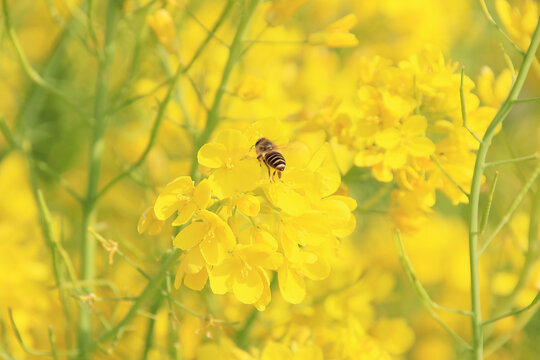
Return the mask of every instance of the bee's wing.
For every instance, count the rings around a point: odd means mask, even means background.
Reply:
[[[278,146],[277,150],[284,156],[287,166],[291,166],[296,167],[296,166],[301,167],[305,166],[309,160],[310,156],[310,151],[308,147],[303,143],[299,141],[295,141],[289,143],[282,146]]]

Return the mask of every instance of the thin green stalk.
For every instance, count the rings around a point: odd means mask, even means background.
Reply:
[[[529,282],[534,270],[540,255],[540,251],[538,237],[540,226],[540,186],[539,186],[533,198],[530,211],[529,218],[528,245],[525,256],[525,261],[521,270],[518,280],[511,293],[500,301],[495,308],[492,314],[493,319],[509,311],[514,305],[516,299]],[[493,329],[493,325],[487,325],[484,330],[489,335]],[[522,314],[520,321],[526,324],[525,319],[529,316],[526,314]]]
[[[123,331],[126,325],[131,322],[145,302],[153,296],[159,291],[159,287],[162,283],[165,277],[167,272],[180,256],[182,252],[176,249],[171,251],[162,264],[156,275],[148,283],[128,312],[116,326],[99,336],[96,342],[89,343],[87,347],[81,351],[85,353],[81,355],[87,355],[98,348],[100,344],[116,338],[122,330]]]
[[[234,1],[228,0],[221,14],[211,30],[209,30],[206,37],[203,41],[190,61],[185,67],[184,72],[187,72],[202,53],[205,48],[212,38],[215,38],[216,30],[222,25],[228,14],[232,8]],[[188,14],[192,15],[191,14],[188,10]]]
[[[1,132],[11,148],[14,149],[18,147],[16,142],[2,115],[0,113],[0,132]]]
[[[57,244],[52,228],[52,221],[49,210],[42,193],[38,188],[37,179],[35,172],[35,166],[27,149],[23,149],[25,156],[26,154],[28,165],[30,182],[35,202],[37,206],[42,233],[50,252],[53,271],[64,316],[66,331],[66,343],[69,348],[72,344],[71,334],[72,316],[68,303],[68,299],[63,289],[60,288],[60,285],[63,281],[63,276],[60,262]]]
[[[53,360],[58,360],[58,356],[56,347],[56,343],[55,336],[51,325],[48,329],[49,340],[51,347],[51,356]]]
[[[516,104],[519,103],[524,103],[540,101],[540,97],[535,97],[533,98],[517,99],[512,102]]]
[[[540,152],[538,152],[531,155],[516,158],[510,159],[491,162],[486,162],[485,167],[490,167],[509,164],[512,163],[531,160],[535,160],[540,158]]]
[[[173,78],[166,95],[159,107],[157,115],[151,130],[149,139],[146,147],[135,163],[134,163],[127,169],[117,176],[106,185],[104,187],[96,196],[98,198],[100,197],[121,180],[125,177],[129,175],[140,166],[143,164],[154,145],[157,139],[157,136],[165,114],[167,106],[171,100],[171,96],[175,88],[182,71],[181,65],[179,66],[174,77]]]
[[[107,124],[106,117],[109,89],[109,74],[112,61],[114,56],[116,27],[120,10],[121,1],[112,0],[108,2],[106,18],[105,36],[103,54],[99,59],[95,96],[94,113],[94,128],[89,150],[90,155],[86,195],[83,205],[83,211],[81,225],[81,280],[93,280],[95,271],[95,242],[90,240],[87,229],[91,223],[97,198],[99,177],[104,144],[104,135]],[[88,306],[82,306],[80,310],[78,334],[78,343],[79,349],[86,349],[92,338],[91,312]],[[85,293],[90,293],[90,288],[84,288]]]
[[[517,319],[514,326],[512,330],[507,333],[498,336],[490,340],[486,345],[486,356],[488,356],[494,352],[502,346],[512,338],[514,334],[518,333],[520,331],[528,324],[531,319],[540,308],[540,302],[537,302],[530,311],[524,312],[517,315]]]
[[[196,141],[192,158],[192,164],[190,173],[192,177],[196,176],[198,160],[197,159],[198,150],[209,140],[220,119],[220,108],[223,97],[226,91],[231,74],[234,67],[241,57],[244,40],[251,18],[260,0],[245,0],[245,9],[241,13],[236,33],[231,44],[227,61],[223,72],[222,77],[211,107],[208,114],[205,128]]]
[[[519,192],[515,197],[507,211],[498,224],[492,232],[489,237],[484,243],[478,252],[479,257],[487,248],[499,232],[510,220],[514,212],[515,212],[529,190],[536,181],[540,173],[540,163],[535,168],[531,176],[523,186]]]
[[[519,72],[513,85],[506,99],[490,124],[483,138],[477,153],[470,192],[469,221],[469,242],[471,301],[472,313],[471,322],[473,338],[473,360],[483,360],[483,335],[481,309],[479,275],[478,260],[479,262],[478,249],[479,225],[480,225],[479,212],[481,186],[483,174],[485,169],[486,157],[497,128],[503,121],[511,110],[514,100],[517,99],[526,79],[535,56],[536,51],[540,42],[540,22],[536,28],[532,37],[530,45],[523,59]]]
[[[121,250],[118,247],[115,251],[116,254],[123,259],[149,281],[152,281],[152,279],[148,273],[147,273]],[[208,316],[199,313],[186,306],[179,301],[171,297],[174,304],[184,311],[202,320],[207,320]],[[95,231],[91,227],[88,231],[101,243],[106,243],[107,241],[104,237]],[[225,324],[232,325],[237,323],[220,319],[213,319],[213,322],[217,324]],[[161,296],[168,296],[167,292],[164,290],[160,290]],[[122,298],[127,301],[132,298]]]
[[[148,322],[143,351],[141,358],[143,360],[148,360],[148,355],[153,345],[155,322],[155,316],[160,308],[162,303],[163,303],[164,297],[160,295],[157,295],[149,310],[152,315],[155,315],[149,318]]]
[[[72,102],[67,96],[66,94],[59,90],[44,79],[32,66],[28,60],[21,46],[17,36],[12,26],[7,0],[2,0],[3,7],[5,28],[9,38],[15,50],[20,63],[26,75],[36,84],[50,92],[56,95],[72,108],[76,112],[80,115],[84,116],[77,105]]]
[[[540,300],[540,292],[537,293],[537,294],[530,304],[523,308],[505,313],[494,317],[487,320],[483,321],[482,325],[486,325],[490,323],[492,323],[507,317],[518,315],[530,309],[536,305]]]
[[[469,195],[465,189],[450,175],[438,160],[435,156],[431,156],[432,160],[445,176],[462,192],[465,196],[469,197]]]
[[[488,221],[494,196],[495,191],[499,176],[499,171],[496,171],[495,174],[491,189],[487,199],[485,208],[482,217],[480,225],[480,234],[482,234]]]
[[[29,354],[33,356],[37,356],[52,357],[52,351],[41,350],[30,348],[24,341],[14,319],[13,313],[11,308],[8,308],[8,312],[11,324],[17,341],[24,351]],[[77,350],[68,350],[66,351],[58,351],[56,352],[58,356],[77,356]]]
[[[463,125],[468,132],[479,142],[481,143],[482,141],[469,127],[468,125],[466,107],[465,97],[464,86],[464,67],[461,68],[460,81],[460,105]]]
[[[166,276],[165,284],[167,297],[168,307],[169,310],[168,315],[168,327],[169,357],[172,359],[181,359],[181,354],[180,349],[178,345],[179,339],[178,327],[176,322],[178,321],[173,306],[173,299],[171,293],[172,289],[171,282],[171,275],[170,270]]]
[[[418,279],[406,254],[400,232],[396,230],[395,233],[395,240],[401,264],[407,278],[415,290],[422,303],[428,312],[449,334],[454,340],[464,348],[470,350],[473,348],[443,321],[433,309],[434,307],[443,308],[446,310],[450,308],[443,307],[439,305],[435,306],[429,295]],[[472,316],[472,313],[467,311],[451,309],[455,312],[458,312],[463,315]]]
[[[500,34],[512,45],[517,52],[523,55],[524,55],[524,53],[503,29],[499,26],[490,13],[485,2],[485,0],[479,0],[482,9],[489,23],[491,23]]]

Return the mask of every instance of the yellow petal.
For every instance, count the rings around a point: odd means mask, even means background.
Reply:
[[[220,199],[227,198],[239,193],[253,190],[259,183],[260,169],[258,162],[254,159],[247,159],[237,162],[233,168],[222,168],[218,169],[211,175],[209,179],[215,195]]]
[[[188,250],[195,246],[201,241],[208,231],[208,227],[207,224],[200,222],[194,222],[186,227],[179,233],[178,233],[173,242],[174,246],[183,250]]]
[[[407,151],[401,147],[396,147],[398,148],[391,149],[386,152],[384,162],[389,168],[394,170],[402,168],[407,162]]]
[[[332,32],[337,31],[344,32],[349,30],[357,24],[358,20],[355,14],[349,14],[345,16],[334,22],[328,26],[325,30],[326,31]]]
[[[201,253],[199,247],[195,247],[187,253],[182,261],[181,265],[185,272],[189,274],[194,274],[200,272],[202,268],[206,265]]]
[[[198,153],[198,163],[209,168],[219,168],[225,165],[224,156],[226,149],[224,145],[219,143],[209,143],[202,146]]]
[[[193,200],[199,209],[206,209],[210,200],[211,193],[211,189],[209,181],[206,179],[204,179],[196,186],[193,195]]]
[[[291,271],[287,265],[284,265],[278,272],[278,278],[279,282],[280,292],[283,298],[288,302],[293,304],[297,304],[301,302],[305,298],[306,292],[304,279],[300,275],[295,272]]]
[[[194,188],[193,182],[190,176],[183,176],[175,179],[168,184],[159,195],[154,206],[154,210],[156,217],[160,220],[165,220],[173,214],[178,208],[181,203],[178,196],[191,196]]]
[[[268,276],[264,270],[258,269],[259,274],[263,282],[263,292],[260,298],[255,302],[254,306],[260,311],[264,311],[266,307],[270,302],[271,300],[271,296],[270,281],[268,277]]]
[[[184,275],[185,273],[182,267],[183,266],[179,266],[175,277],[175,281],[174,285],[176,289],[180,288],[181,284],[182,284]]]
[[[291,351],[288,347],[283,344],[272,342],[268,342],[265,347],[263,351],[261,356],[261,360],[274,360],[278,359],[283,360],[293,360],[293,355]]]
[[[294,360],[324,360],[323,353],[321,349],[317,346],[312,344],[310,345],[304,345],[298,349],[298,350],[295,354]]]
[[[234,247],[236,242],[236,238],[229,225],[224,221],[217,215],[209,211],[205,210],[198,211],[198,217],[208,223],[213,224],[213,228],[214,234],[216,240],[223,244],[225,250],[229,251]]]
[[[239,301],[245,304],[252,304],[256,302],[261,296],[263,292],[263,281],[259,274],[255,269],[250,271],[241,271],[237,272],[233,280],[233,284],[232,289],[235,296]]]
[[[185,286],[193,290],[199,291],[203,289],[208,279],[208,273],[205,266],[205,268],[201,269],[201,271],[195,274],[185,274],[184,278],[184,282]]]
[[[269,250],[277,250],[278,246],[278,242],[277,241],[271,234],[266,231],[258,229],[257,230],[254,235],[254,243],[262,245],[267,246]]]
[[[396,147],[399,143],[401,139],[401,133],[396,129],[392,128],[388,128],[379,132],[375,135],[375,143],[379,146],[385,149],[390,149]]]
[[[281,238],[281,242],[284,254],[290,261],[294,262],[298,261],[300,251],[298,246],[298,242],[285,232],[283,232]]]
[[[413,156],[420,157],[428,157],[433,154],[435,150],[435,146],[433,142],[429,139],[424,137],[420,137],[414,139],[408,144],[407,149],[409,153]]]
[[[380,151],[376,150],[362,150],[355,156],[354,161],[355,165],[361,167],[370,167],[374,165],[378,164],[382,162],[384,158],[384,154]]]
[[[427,128],[427,120],[424,116],[418,115],[412,115],[405,119],[402,127],[405,134],[410,137],[417,136],[423,136]]]
[[[225,260],[222,264],[213,267],[209,274],[210,286],[214,294],[223,294],[227,293],[232,285],[232,275],[237,271],[236,269],[241,265],[239,261],[231,258]]]
[[[225,256],[225,249],[224,245],[220,240],[215,238],[213,239],[207,237],[200,243],[200,247],[201,253],[205,260],[207,264],[212,265],[219,265],[223,260]]]
[[[378,164],[372,167],[372,172],[375,178],[379,181],[384,182],[388,182],[392,181],[393,177],[393,174],[390,168],[384,164]]]
[[[497,107],[504,101],[507,96],[512,85],[513,80],[512,73],[509,69],[504,69],[501,73],[497,78],[495,85],[495,93],[497,102],[495,104]]]
[[[260,96],[263,91],[265,87],[265,83],[262,79],[252,76],[248,76],[237,86],[236,91],[236,95],[242,99],[242,100],[247,101],[255,99]]]
[[[179,209],[177,218],[173,221],[172,226],[180,226],[188,222],[192,217],[194,213],[197,209],[197,207],[193,201],[189,201],[186,205]]]
[[[248,216],[254,217],[255,216],[259,213],[260,209],[260,203],[257,197],[251,195],[245,194],[247,195],[243,195],[237,200],[236,205],[240,211],[244,214]]]
[[[330,273],[330,264],[325,260],[318,256],[318,260],[312,263],[304,263],[302,267],[303,267],[303,274],[310,279],[315,280],[320,280],[324,279],[328,277]]]
[[[342,202],[347,206],[350,211],[354,211],[356,209],[357,205],[357,204],[356,200],[351,197],[347,196],[339,195],[333,195],[326,199],[328,199],[337,200]]]
[[[253,144],[249,143],[248,138],[241,131],[234,129],[227,129],[220,132],[216,137],[216,143],[222,144],[226,148],[224,155],[228,158],[233,162],[235,162],[247,156],[249,152],[250,148]]]
[[[273,182],[266,188],[265,188],[267,196],[272,203],[286,213],[295,216],[301,215],[302,214],[309,210],[309,202],[307,198],[295,191],[293,191],[280,182]]]

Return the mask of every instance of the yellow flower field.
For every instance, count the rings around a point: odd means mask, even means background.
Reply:
[[[540,111],[540,3],[534,0],[370,0],[0,0],[0,359],[21,359],[370,360],[537,359],[540,353],[540,126],[537,115]]]

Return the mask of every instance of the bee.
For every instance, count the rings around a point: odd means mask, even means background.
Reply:
[[[266,166],[268,170],[268,175],[271,181],[277,172],[279,179],[281,179],[281,174],[285,169],[286,164],[285,159],[281,153],[277,149],[276,145],[271,141],[266,138],[262,137],[256,141],[255,145],[255,149],[257,156],[257,160],[262,161]],[[270,174],[271,168],[275,170],[271,177]]]

